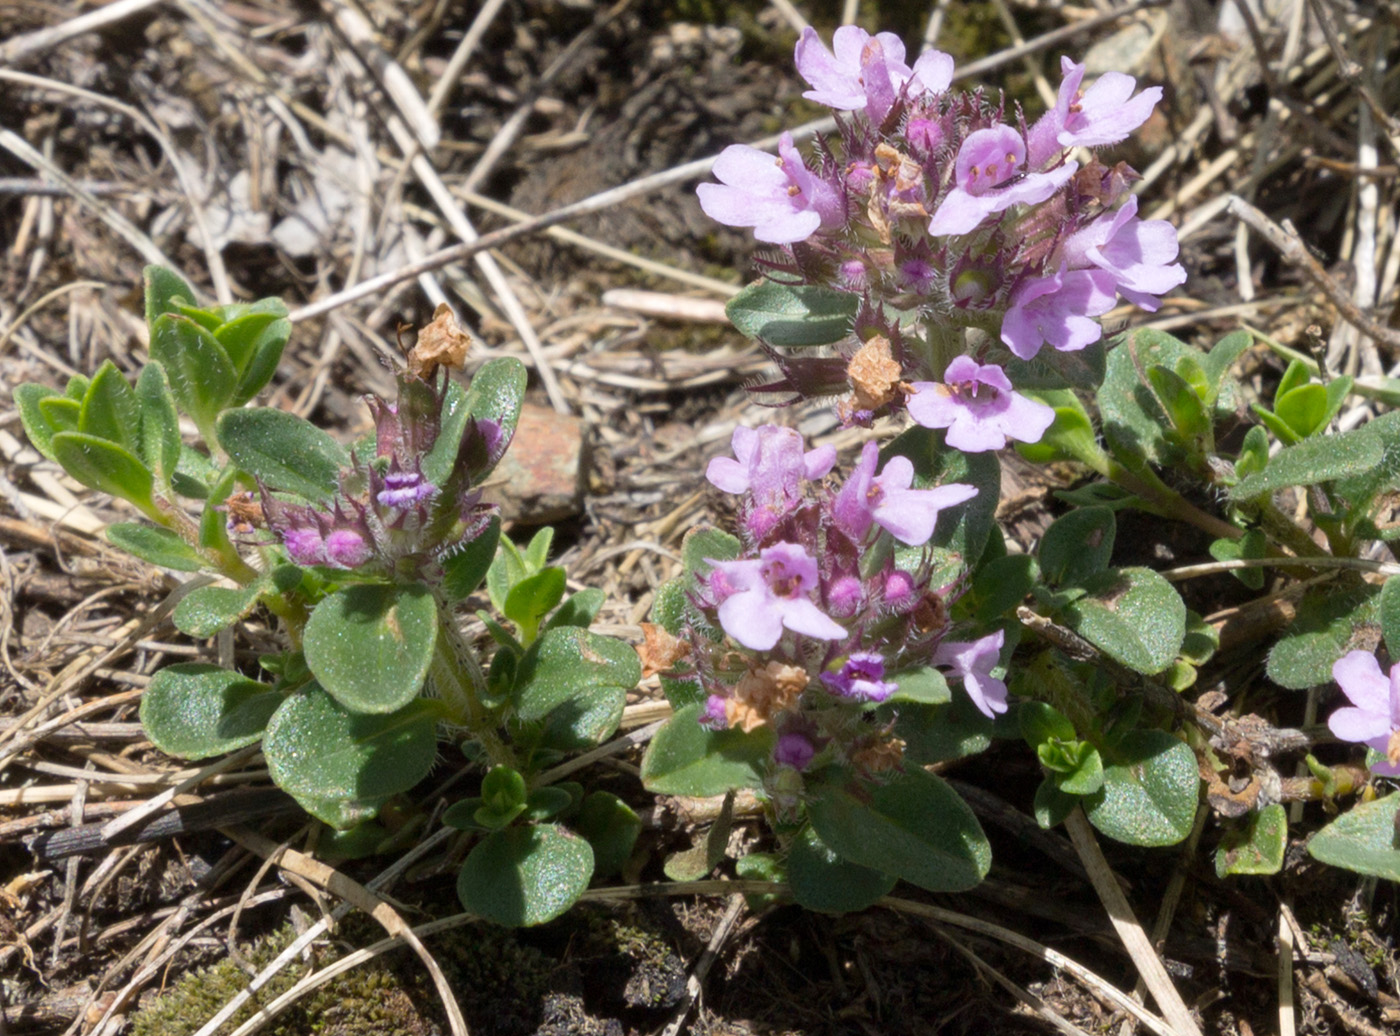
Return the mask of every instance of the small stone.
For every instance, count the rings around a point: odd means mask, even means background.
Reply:
[[[559,414],[548,408],[527,403],[524,407],[510,448],[487,480],[484,498],[501,506],[503,518],[525,524],[545,524],[569,518],[582,512],[587,458],[583,422],[577,417]]]

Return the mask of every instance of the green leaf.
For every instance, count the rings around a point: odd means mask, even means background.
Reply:
[[[1153,365],[1147,369],[1147,379],[1167,413],[1173,427],[1182,437],[1205,438],[1212,430],[1203,402],[1192,386],[1178,372],[1159,365]],[[1179,363],[1194,363],[1194,357],[1182,357]]]
[[[1322,429],[1328,419],[1328,400],[1326,388],[1319,384],[1309,384],[1298,387],[1276,398],[1274,413],[1276,418],[1287,424],[1296,437],[1300,440]]]
[[[1040,390],[1026,393],[1029,398],[1036,399],[1052,407],[1055,415],[1053,422],[1037,443],[1015,443],[1016,451],[1032,463],[1045,464],[1068,460],[1087,464],[1098,469],[1104,468],[1104,454],[1098,443],[1098,437],[1089,415],[1073,392],[1066,390]]]
[[[1080,584],[1085,593],[1062,610],[1061,617],[1065,624],[1125,666],[1148,675],[1162,672],[1177,658],[1186,632],[1186,608],[1179,594],[1161,575],[1144,568],[1107,569]]]
[[[764,280],[748,285],[727,303],[726,312],[734,326],[748,338],[763,340],[778,347],[804,347],[830,344],[841,340],[849,333],[860,301],[858,296],[815,286],[782,284],[771,280]]]
[[[119,523],[105,527],[104,537],[115,546],[151,564],[179,571],[201,571],[205,566],[205,561],[196,550],[175,533],[165,528],[135,523]]]
[[[536,637],[541,619],[560,602],[565,591],[566,579],[564,570],[559,567],[551,566],[524,578],[512,586],[507,594],[501,612],[519,628],[521,641],[528,646]]]
[[[1283,396],[1298,388],[1308,384],[1310,376],[1309,368],[1299,360],[1295,359],[1290,361],[1275,391],[1275,403]]]
[[[134,454],[140,454],[141,405],[125,376],[109,359],[103,363],[93,377],[81,407],[78,424],[78,431],[113,443]]]
[[[966,694],[958,692],[947,705],[904,705],[891,711],[882,709],[876,715],[895,720],[895,734],[906,742],[905,758],[912,764],[925,765],[969,756],[987,750],[997,729],[995,724],[978,711]]]
[[[483,779],[481,787],[481,796],[483,804],[486,808],[498,814],[504,814],[518,806],[525,806],[528,794],[528,790],[524,777],[516,770],[506,765],[497,765],[492,768]]]
[[[523,815],[526,820],[535,822],[548,820],[564,812],[573,804],[573,797],[567,789],[555,786],[538,787],[530,792],[526,801],[526,810]]]
[[[129,501],[149,516],[154,517],[158,512],[153,499],[154,481],[150,470],[130,451],[105,439],[78,432],[61,432],[52,437],[51,444],[57,462],[74,478],[89,487]]]
[[[1364,643],[1370,650],[1374,628],[1380,624],[1380,588],[1372,584],[1347,586],[1334,584],[1308,593],[1301,601],[1293,621],[1269,653],[1266,669],[1269,678],[1284,688],[1301,690],[1331,682],[1331,666],[1350,650]]]
[[[295,493],[314,502],[327,502],[337,491],[339,472],[350,464],[349,453],[325,432],[294,414],[271,408],[229,410],[219,419],[217,432],[220,443],[237,466],[272,489]]]
[[[1400,488],[1400,411],[1392,411],[1375,418],[1348,435],[1364,434],[1377,442],[1382,452],[1382,461],[1372,469],[1337,482],[1336,493],[1360,512],[1370,508],[1374,499],[1381,494]]]
[[[1139,328],[1126,333],[1109,353],[1104,384],[1098,397],[1105,439],[1113,453],[1129,464],[1145,460],[1162,467],[1174,467],[1186,461],[1188,456],[1181,444],[1168,435],[1172,422],[1157,394],[1145,380],[1151,367],[1158,366],[1169,372],[1177,371],[1182,361],[1189,359],[1203,370],[1213,370],[1214,366],[1207,355],[1164,332],[1148,328]],[[1212,425],[1233,417],[1239,394],[1235,381],[1223,370],[1217,372],[1216,383],[1221,387],[1212,407],[1201,415],[1205,425]]]
[[[1072,746],[1065,746],[1065,753],[1074,763],[1073,768],[1066,772],[1053,773],[1052,780],[1062,792],[1076,796],[1090,795],[1099,791],[1106,783],[1105,772],[1100,753],[1090,745],[1084,742],[1074,742]]]
[[[1047,703],[1039,701],[1027,701],[1022,703],[1019,712],[1019,723],[1022,736],[1032,748],[1037,748],[1041,745],[1051,741],[1073,741],[1077,736],[1077,732],[1072,722],[1060,712]]]
[[[528,572],[533,573],[541,571],[546,564],[554,533],[553,527],[546,526],[539,529],[531,539],[524,552],[523,556]]]
[[[605,791],[593,791],[584,798],[576,826],[592,847],[594,855],[594,872],[597,877],[608,877],[621,871],[630,858],[643,825],[637,814],[617,796]]]
[[[430,591],[420,583],[401,586],[357,585],[329,595],[316,606],[304,630],[304,648],[307,664],[327,693],[351,710],[368,713],[390,713],[400,709],[419,695],[432,660],[438,633],[438,609]]]
[[[167,268],[150,264],[143,271],[144,286],[145,316],[148,327],[152,327],[158,317],[166,313],[176,312],[177,301],[193,305],[197,300],[197,296],[193,290],[179,275]]]
[[[270,380],[276,369],[292,329],[291,323],[286,318],[286,306],[278,299],[262,300],[276,306],[235,317],[213,331],[214,336],[223,348],[237,374],[237,381],[229,402],[229,406],[241,406],[256,395]]]
[[[706,797],[723,794],[733,789],[760,786],[774,746],[773,731],[765,725],[748,734],[737,728],[715,731],[702,726],[698,721],[699,704],[680,709],[657,733],[649,745],[643,758],[641,772],[644,785],[652,793]]]
[[[220,476],[220,471],[207,456],[198,450],[182,444],[177,467],[172,477],[172,488],[180,495],[195,499],[207,499],[211,488]]]
[[[1265,557],[1267,550],[1267,540],[1261,530],[1250,530],[1238,539],[1221,538],[1213,541],[1209,546],[1209,552],[1216,561],[1227,561],[1245,558],[1255,559]],[[1265,577],[1263,568],[1242,568],[1231,570],[1231,575],[1251,589],[1258,590],[1263,588]]]
[[[1383,585],[1379,602],[1379,618],[1386,649],[1392,659],[1400,659],[1400,576],[1390,576]]]
[[[1033,800],[1033,813],[1040,828],[1048,830],[1062,823],[1073,809],[1080,803],[1078,798],[1061,790],[1053,779],[1047,777],[1038,787]]]
[[[919,703],[931,705],[941,705],[951,701],[952,696],[945,677],[939,670],[927,666],[890,675],[889,679],[896,684],[898,690],[887,700]]]
[[[1287,844],[1287,816],[1284,807],[1278,803],[1271,803],[1258,812],[1251,814],[1243,827],[1226,832],[1215,854],[1215,867],[1218,878],[1233,874],[1273,875],[1281,871]]]
[[[1316,437],[1286,448],[1271,458],[1263,471],[1244,478],[1228,492],[1233,501],[1254,499],[1285,488],[1313,485],[1362,474],[1382,463],[1384,451],[1376,436],[1363,428],[1338,435]]]
[[[1077,585],[1106,569],[1113,550],[1116,533],[1116,519],[1113,511],[1105,507],[1086,507],[1071,512],[1054,521],[1044,533],[1037,555],[1040,569],[1046,581],[1054,585]]]
[[[375,715],[351,712],[313,683],[283,702],[273,716],[264,735],[263,749],[273,781],[294,797],[312,814],[334,827],[345,829],[372,817],[390,796],[410,789],[429,772],[436,756],[436,721],[434,709],[426,701],[414,701],[395,712]]]
[[[1042,349],[1030,360],[1023,360],[1005,350],[997,349],[984,361],[1001,363],[1007,376],[1019,391],[1074,389],[1093,391],[1101,385],[1105,376],[1106,350],[1104,342],[1100,340],[1081,350],[1067,352],[1056,349]],[[997,355],[1004,351],[1006,356]]]
[[[265,587],[261,582],[245,588],[207,586],[194,589],[181,600],[174,611],[173,620],[175,627],[190,636],[202,639],[211,637],[244,617],[252,611]]]
[[[471,595],[480,587],[495,556],[501,533],[501,521],[499,515],[493,515],[485,529],[473,539],[459,548],[442,562],[443,574],[442,588],[450,600],[459,601]]]
[[[977,886],[990,868],[991,849],[971,809],[943,780],[922,770],[912,769],[883,785],[857,785],[852,779],[837,784],[808,782],[808,809],[812,826],[822,842],[848,861],[899,877],[929,890],[943,892],[961,891]]]
[[[790,851],[787,866],[788,879],[797,902],[808,909],[828,913],[846,913],[865,909],[893,890],[897,880],[893,875],[846,860],[824,843],[809,825],[796,838]]]
[[[444,430],[423,464],[425,476],[441,471],[444,476],[453,469],[466,427],[465,418],[498,423],[504,442],[509,442],[514,436],[523,403],[528,375],[520,360],[509,357],[501,357],[487,362],[474,375],[463,400],[464,414],[459,418],[456,410],[444,415]],[[494,464],[483,463],[472,466],[467,472],[472,484],[480,484],[490,473]],[[457,429],[455,442],[447,437],[453,433],[448,429]]]
[[[1214,406],[1221,386],[1227,384],[1226,377],[1231,367],[1254,343],[1253,335],[1244,329],[1227,335],[1214,345],[1206,356],[1198,361],[1203,374],[1205,383],[1209,388],[1209,395],[1204,398],[1209,406]]]
[[[1104,788],[1083,803],[1090,822],[1102,833],[1123,843],[1140,846],[1160,846],[1176,844],[1188,835],[1194,823],[1200,782],[1195,755],[1185,743],[1161,731],[1140,730],[1130,732],[1119,741],[1104,772]]]
[[[164,367],[173,394],[181,407],[206,436],[220,414],[230,403],[237,385],[238,376],[226,352],[211,332],[187,317],[173,313],[166,313],[158,318],[152,326],[149,357]]]
[[[1235,473],[1240,479],[1263,470],[1269,461],[1269,442],[1267,434],[1262,427],[1255,426],[1248,429],[1235,462]]]
[[[634,648],[624,642],[576,627],[560,627],[546,632],[524,657],[516,682],[515,699],[517,714],[525,721],[542,719],[555,709],[581,696],[624,694],[640,681],[640,663]]]
[[[512,927],[546,924],[566,911],[585,892],[594,871],[593,851],[586,840],[554,824],[543,824],[510,828],[487,835],[471,850],[458,876],[457,893],[466,910],[486,920]]]
[[[182,447],[179,426],[179,420],[174,398],[164,371],[159,363],[153,361],[146,364],[138,378],[135,392],[140,408],[140,455],[161,485],[169,486],[178,468]]]
[[[546,624],[546,630],[567,626],[586,628],[592,624],[606,600],[606,593],[602,590],[596,587],[583,590],[571,595],[551,617]]]
[[[1397,814],[1400,810],[1400,794],[1392,794],[1368,803],[1358,803],[1312,837],[1308,844],[1308,853],[1322,863],[1400,883],[1400,838],[1397,834]]]
[[[681,551],[683,564],[686,572],[698,577],[704,577],[712,568],[710,561],[728,561],[738,559],[742,552],[742,545],[738,538],[710,526],[690,529],[684,537]]]
[[[448,380],[443,400],[439,410],[439,432],[432,448],[422,459],[422,468],[425,478],[434,485],[443,486],[451,475],[471,420],[466,391],[456,381]]]
[[[980,564],[973,578],[974,619],[978,625],[988,625],[1020,605],[1040,579],[1040,568],[1035,558],[1024,554],[1013,554]]]
[[[76,418],[81,409],[80,404],[70,400],[48,387],[33,383],[23,383],[14,388],[12,397],[29,441],[45,458],[54,461],[51,445],[52,434],[65,428],[76,428]],[[71,406],[73,421],[60,428],[52,423],[39,405],[42,400],[65,401],[60,405]]]
[[[163,668],[154,675],[141,699],[140,716],[146,734],[158,748],[170,755],[188,759],[203,759],[227,753],[258,741],[284,697],[267,686],[220,667],[203,663],[182,663]]]

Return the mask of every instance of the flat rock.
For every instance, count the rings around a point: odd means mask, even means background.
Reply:
[[[545,524],[569,518],[582,512],[587,460],[584,422],[577,417],[560,414],[549,408],[527,403],[523,407],[515,436],[507,453],[489,477],[484,495],[486,500],[500,505],[504,519],[525,524]]]

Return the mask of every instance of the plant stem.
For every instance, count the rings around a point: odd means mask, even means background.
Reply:
[[[514,755],[496,732],[493,718],[483,702],[486,686],[486,679],[471,645],[466,642],[449,618],[451,613],[445,602],[439,600],[440,623],[438,639],[431,670],[434,686],[449,714],[449,721],[466,728],[483,747],[492,765],[517,766]]]

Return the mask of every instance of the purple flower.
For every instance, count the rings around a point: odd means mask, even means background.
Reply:
[[[837,525],[853,539],[858,541],[864,538],[872,523],[877,523],[902,543],[915,546],[925,544],[933,534],[939,511],[963,502],[976,495],[977,489],[972,485],[954,483],[930,489],[911,489],[914,473],[912,462],[904,456],[893,456],[878,477],[875,473],[878,460],[878,445],[873,442],[866,442],[859,462],[832,504],[832,513]]]
[[[390,470],[383,477],[382,487],[375,495],[375,499],[380,506],[388,508],[407,509],[425,501],[438,493],[438,489],[430,483],[417,471]]]
[[[1143,309],[1154,312],[1160,305],[1157,297],[1184,283],[1187,276],[1183,267],[1175,262],[1179,248],[1175,229],[1169,222],[1161,220],[1144,221],[1137,218],[1138,203],[1136,196],[1132,196],[1115,212],[1103,214],[1086,227],[1070,236],[1064,244],[1064,257],[1071,267],[1096,267],[1112,275],[1119,293]]]
[[[1113,276],[1102,270],[1080,270],[1066,272],[1063,268],[1053,276],[1028,279],[1015,290],[1002,324],[1001,339],[1020,359],[1032,359],[1046,341],[1059,350],[1072,351],[1082,349],[1102,337],[1102,329],[1095,318],[1111,310],[1115,300]]]
[[[732,435],[731,446],[736,458],[714,457],[707,467],[706,478],[719,489],[732,494],[751,493],[760,501],[774,497],[796,498],[800,479],[816,480],[828,473],[837,461],[836,450],[829,445],[804,452],[801,434],[792,429],[773,425],[763,425],[756,429],[737,425]]]
[[[1066,148],[1077,146],[1094,147],[1120,142],[1147,120],[1163,93],[1162,87],[1150,87],[1133,97],[1132,92],[1136,84],[1134,77],[1115,72],[1103,73],[1085,93],[1079,90],[1086,67],[1062,56],[1062,80],[1055,108],[1047,115],[1057,122],[1057,143]]]
[[[1400,776],[1400,665],[1393,666],[1387,679],[1373,654],[1358,650],[1349,653],[1334,664],[1332,672],[1334,678],[1352,705],[1338,709],[1329,717],[1328,724],[1333,734],[1341,740],[1366,744],[1386,758],[1371,768],[1374,774],[1385,776]]]
[[[711,561],[718,579],[711,578],[711,585],[723,584],[725,595],[718,610],[721,626],[735,641],[752,650],[765,651],[776,646],[784,627],[796,633],[824,640],[838,640],[847,637],[847,631],[819,609],[810,596],[819,583],[817,563],[803,546],[789,543],[780,543],[763,549],[758,559],[730,561]]]
[[[747,145],[731,145],[720,154],[712,169],[720,184],[703,183],[696,190],[702,208],[712,219],[730,226],[753,227],[756,239],[773,244],[789,244],[809,238],[820,226],[843,223],[845,215],[844,199],[836,187],[807,168],[795,148],[790,133],[780,137],[778,158]]]
[[[288,555],[295,564],[305,567],[326,564],[325,540],[321,532],[314,526],[288,528],[282,532],[282,541]]]
[[[883,657],[873,652],[856,652],[851,654],[840,670],[821,674],[821,680],[837,696],[863,702],[884,702],[898,689],[895,683],[884,680],[885,670]]]
[[[938,647],[933,657],[933,664],[950,667],[950,676],[962,678],[964,689],[978,710],[990,719],[1007,711],[1008,688],[1004,682],[990,675],[991,670],[997,665],[1004,640],[1004,631],[999,631],[972,642],[945,642]]]
[[[946,441],[948,446],[970,453],[1002,449],[1008,439],[1031,443],[1038,441],[1055,418],[1051,407],[1014,392],[1002,368],[995,365],[980,365],[969,356],[958,356],[947,367],[944,383],[914,382],[915,393],[907,402],[909,413],[923,427],[947,429]]]
[[[874,124],[882,123],[903,89],[909,97],[946,92],[952,80],[953,59],[940,51],[927,51],[917,59],[912,70],[905,62],[906,51],[903,42],[893,33],[880,33],[873,37],[857,26],[841,26],[833,35],[833,51],[826,48],[815,31],[809,27],[804,30],[795,49],[796,70],[814,88],[804,93],[805,98],[838,110],[865,110]]]
[[[806,735],[795,732],[788,732],[779,737],[773,753],[773,762],[779,766],[786,766],[801,771],[809,765],[816,753],[816,749],[812,742]]]
[[[1020,176],[1026,160],[1026,145],[1020,134],[1007,125],[973,131],[963,141],[956,160],[953,187],[933,215],[928,228],[930,234],[937,236],[964,234],[974,230],[987,216],[1001,212],[1016,204],[1034,204],[1046,200],[1070,179],[1078,167],[1076,162],[1067,162],[1047,172],[1030,172]]]

